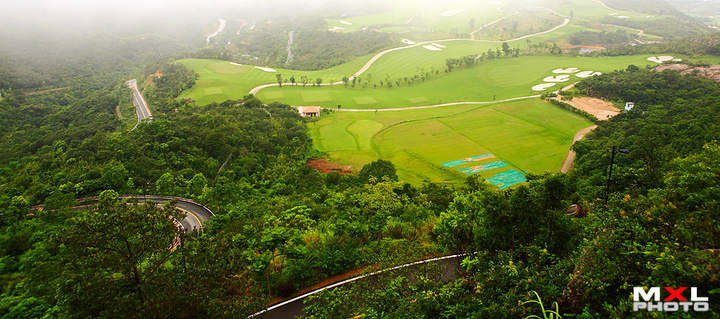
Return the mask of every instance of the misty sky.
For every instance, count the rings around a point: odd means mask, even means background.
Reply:
[[[0,0],[4,3],[0,7],[0,36],[24,31],[37,31],[60,35],[63,31],[96,30],[119,32],[162,32],[177,28],[188,28],[211,24],[219,18],[226,16],[249,18],[257,14],[268,14],[281,10],[290,10],[303,11],[319,3],[334,2],[330,0],[212,0],[45,0]]]

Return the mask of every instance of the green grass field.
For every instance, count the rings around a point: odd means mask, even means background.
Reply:
[[[476,20],[475,28],[510,14],[498,9],[503,3],[488,1],[460,0],[450,1],[436,1],[400,0],[391,2],[385,1],[375,1],[375,6],[383,9],[379,12],[358,16],[350,16],[340,19],[326,19],[329,28],[343,28],[336,31],[343,32],[352,32],[362,30],[362,28],[380,25],[387,25],[392,26],[381,29],[387,32],[401,32],[411,30],[419,27],[423,30],[434,32],[453,32],[468,33],[472,31],[470,23],[471,18]]]
[[[468,175],[457,170],[491,162],[501,161],[509,165],[505,168],[493,169],[478,173],[487,178],[506,170],[515,169],[521,172],[559,171],[576,131],[593,124],[576,115],[536,99],[528,99],[497,104],[452,106],[417,110],[374,112],[336,112],[309,124],[316,148],[329,154],[330,158],[344,165],[350,165],[359,170],[365,164],[379,158],[388,159],[395,163],[402,180],[418,184],[424,181],[459,183]],[[494,154],[495,158],[465,164],[450,168],[442,167],[442,163],[488,153]]]
[[[330,156],[333,161],[359,169],[364,165],[379,158],[393,160],[402,180],[417,184],[427,181],[458,184],[468,176],[459,169],[482,170],[477,173],[485,179],[514,170],[525,173],[556,172],[561,168],[575,132],[592,124],[587,120],[534,98],[501,103],[496,101],[541,94],[531,89],[558,68],[577,68],[581,71],[597,71],[605,73],[633,64],[640,67],[657,65],[647,60],[648,55],[591,58],[566,55],[510,57],[481,61],[477,66],[446,73],[445,59],[496,51],[505,41],[459,39],[433,40],[434,48],[401,44],[403,38],[418,42],[428,34],[465,35],[483,25],[514,13],[499,1],[456,0],[452,1],[421,1],[405,0],[391,3],[373,0],[381,5],[372,13],[327,20],[329,27],[342,27],[341,33],[357,31],[366,26],[379,26],[387,32],[399,32],[394,37],[401,48],[385,54],[357,79],[357,84],[312,86],[316,78],[322,78],[324,83],[336,82],[355,73],[375,55],[368,55],[330,69],[318,71],[301,71],[278,69],[274,72],[264,71],[254,66],[236,65],[226,61],[189,59],[179,61],[200,75],[195,86],[182,94],[179,98],[193,98],[199,105],[241,98],[260,85],[277,83],[276,75],[281,73],[284,80],[294,76],[298,84],[268,87],[258,91],[257,96],[266,103],[279,102],[296,106],[317,106],[340,109],[309,124],[315,147]],[[624,16],[633,20],[649,20],[661,18],[637,13],[616,12],[590,0],[546,1],[545,9],[537,7],[532,10],[554,10],[562,15],[573,16],[571,23],[548,33],[507,41],[509,47],[524,49],[530,44],[544,42],[567,45],[567,36],[575,32],[592,30],[593,21],[603,18]],[[445,167],[441,164],[486,154],[494,156],[452,167]],[[396,111],[383,110],[459,102],[468,104]],[[675,57],[697,62],[720,63],[717,57]],[[581,79],[571,74],[569,81],[557,84],[548,90],[554,91]],[[311,83],[304,87],[300,84],[302,76],[307,76]],[[611,32],[621,27],[603,25],[602,30]],[[354,113],[349,109],[368,110]],[[475,19],[473,28],[468,22]]]
[[[277,69],[276,72],[267,72],[248,65],[235,65],[227,61],[199,59],[185,59],[178,62],[197,72],[200,76],[193,88],[184,92],[179,99],[191,98],[201,105],[213,102],[220,102],[232,99],[238,99],[248,94],[251,89],[257,86],[270,83],[276,83],[276,74],[282,74],[283,78],[288,79],[294,75],[297,82],[300,82],[300,77],[304,75],[311,79],[310,83],[314,83],[316,78],[323,78],[323,82],[339,81],[344,76],[351,75],[370,59],[369,56],[360,58],[345,64],[330,69],[318,71],[304,71]],[[273,99],[282,99],[282,92],[268,95]]]
[[[269,103],[275,101],[292,105],[316,105],[328,108],[336,108],[338,104],[347,109],[376,109],[406,107],[456,102],[501,100],[541,93],[531,91],[532,86],[543,83],[545,77],[553,75],[552,69],[575,67],[581,70],[607,72],[617,69],[623,69],[632,64],[643,66],[653,64],[644,56],[588,58],[583,57],[549,56],[506,58],[481,62],[477,67],[440,74],[423,82],[419,80],[410,85],[402,83],[400,87],[375,87],[371,85],[363,89],[359,86],[346,88],[342,85],[315,87],[285,86],[281,88],[273,87],[264,89],[257,95]],[[571,81],[555,85],[554,90],[581,79],[572,76]],[[308,99],[308,92],[312,92],[313,96],[331,97],[331,99]],[[377,83],[378,79],[374,77],[373,82]],[[391,77],[394,82],[398,79]]]

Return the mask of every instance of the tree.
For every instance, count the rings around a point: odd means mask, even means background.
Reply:
[[[309,80],[308,76],[304,75],[300,77],[301,81],[303,85],[303,87],[305,87],[309,81]]]
[[[276,75],[277,82],[280,88],[282,85],[283,80],[282,78],[282,74],[276,74],[275,77]]]
[[[70,314],[75,317],[154,317],[168,302],[167,298],[175,294],[167,264],[174,255],[174,250],[169,249],[179,233],[172,220],[184,218],[183,214],[171,206],[162,209],[151,202],[141,206],[117,205],[112,201],[102,201],[90,212],[79,214],[65,233],[59,234],[58,243],[64,246],[67,253],[63,262],[68,270],[59,281],[58,293],[65,299],[61,303],[67,307]]]
[[[162,195],[174,195],[175,179],[171,173],[165,172],[155,183],[156,191]]]
[[[323,81],[323,79],[319,77],[316,79],[316,83],[319,87]]]
[[[377,181],[381,181],[383,177],[388,177],[390,180],[397,181],[398,177],[393,163],[389,161],[380,159],[364,165],[359,174],[359,179],[364,183],[370,182],[369,181],[374,178]]]
[[[296,84],[296,80],[293,74],[290,79],[291,84],[294,85]]]
[[[343,84],[344,82],[344,87],[347,88],[348,82],[349,81],[348,77],[343,77],[342,80]]]
[[[471,31],[473,31],[475,26],[476,19],[475,18],[471,18],[469,22],[470,27]]]
[[[207,184],[207,180],[203,174],[202,173],[198,173],[193,176],[193,177],[189,182],[188,188],[188,192],[192,195],[197,197],[201,195],[203,190]]]
[[[503,53],[504,51],[505,56],[509,56],[508,55],[510,52],[510,48],[508,44],[506,43],[508,42],[503,42],[502,47]]]

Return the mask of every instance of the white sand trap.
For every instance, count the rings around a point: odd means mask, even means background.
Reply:
[[[422,47],[424,48],[431,51],[441,51],[441,49],[435,46],[431,45],[426,45]]]
[[[616,18],[621,19],[628,19],[631,17],[627,16],[619,16]]]
[[[361,30],[365,31],[369,28],[366,27],[362,27],[364,28],[361,28]]]
[[[449,10],[442,13],[441,16],[446,17],[450,17],[459,13],[466,11],[466,9],[460,8],[456,8],[458,9]]]
[[[570,75],[561,75],[557,76],[549,76],[543,79],[544,82],[564,82],[569,80],[570,79]]]
[[[532,89],[534,91],[543,91],[547,89],[556,85],[556,83],[543,83],[545,84],[541,84],[533,86]]]
[[[670,61],[674,58],[671,56],[656,56],[658,57],[653,56],[646,59],[649,61],[659,63],[663,63],[669,61]]]
[[[277,72],[277,70],[269,68],[261,67],[254,67],[257,69],[267,72]]]
[[[334,27],[328,30],[331,31],[343,30],[346,28],[340,27]]]
[[[352,23],[348,21],[342,20],[338,21],[342,24],[347,25],[352,25]]]
[[[231,65],[242,66],[244,65],[238,63],[230,62]]]
[[[671,61],[676,62],[680,62],[683,60],[681,59],[674,59]]]
[[[609,13],[608,15],[615,16],[613,15],[618,15],[618,13]]]
[[[446,46],[435,43],[432,43],[433,46],[440,48],[446,48]]]
[[[408,39],[402,39],[401,41],[406,44],[412,45],[416,43],[415,42]]]
[[[575,75],[580,78],[589,78],[587,77],[602,75],[602,73],[601,72],[589,71],[584,71],[580,72],[575,74]]]
[[[556,74],[569,73],[574,73],[579,71],[579,69],[577,68],[570,68],[562,69],[564,68],[559,68],[552,71],[552,72]]]

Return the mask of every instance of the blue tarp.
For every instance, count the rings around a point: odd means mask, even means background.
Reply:
[[[458,160],[445,163],[441,165],[445,167],[450,167],[464,164],[470,162],[474,161],[474,160],[486,157],[493,157],[493,154],[483,154],[485,155],[473,156],[475,157],[466,158]]]
[[[494,175],[494,177],[487,179],[487,181],[499,187],[499,189],[504,189],[516,184],[522,183],[527,181],[523,174],[513,169],[508,171],[502,172]]]

